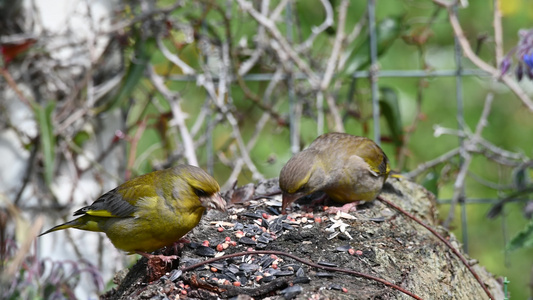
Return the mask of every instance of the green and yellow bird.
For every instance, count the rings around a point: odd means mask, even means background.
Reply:
[[[333,133],[322,134],[307,148],[293,156],[282,169],[279,178],[279,184],[283,193],[282,212],[293,202],[299,198],[321,190],[333,200],[345,204],[341,209],[346,212],[357,205],[357,201],[370,201],[375,199],[380,192],[390,172],[389,160],[381,148],[374,142],[368,138],[342,133]],[[330,212],[336,212],[333,208]]]
[[[226,204],[219,194],[220,187],[216,180],[200,168],[188,165],[179,165],[172,168],[153,172],[137,177],[126,182],[101,196],[93,203],[76,211],[73,215],[81,217],[52,228],[40,235],[63,229],[72,228],[90,231],[104,232],[111,241],[115,247],[131,254],[138,253],[143,255],[176,242],[198,224],[207,207],[224,211]]]

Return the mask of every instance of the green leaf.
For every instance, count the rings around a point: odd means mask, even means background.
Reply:
[[[438,190],[439,175],[440,174],[433,170],[430,170],[426,175],[422,181],[422,186],[424,186],[427,190],[431,192],[438,198],[438,194],[439,188]]]
[[[86,141],[87,141],[90,139],[90,135],[87,131],[83,130],[79,132],[74,136],[73,141],[78,147],[82,148]]]
[[[393,43],[401,34],[405,30],[402,26],[402,21],[403,17],[387,17],[382,20],[376,25],[377,41],[377,53],[379,57],[385,53],[390,48]],[[349,56],[346,62],[343,72],[343,76],[351,76],[355,71],[364,69],[370,65],[370,40],[368,36],[363,43],[358,45],[354,43],[348,47],[346,52]]]
[[[398,98],[396,91],[388,87],[380,88],[380,96],[379,100],[380,108],[382,114],[387,122],[391,136],[391,138],[396,147],[401,147],[403,144],[403,136],[404,134]]]
[[[134,56],[131,61],[120,89],[116,97],[111,101],[94,109],[94,113],[98,114],[105,111],[112,110],[121,106],[124,100],[132,94],[138,85],[138,84],[144,75],[144,71],[148,65],[153,54],[156,48],[156,43],[155,38],[151,37],[152,38],[144,39],[137,35],[135,46]]]
[[[55,107],[55,102],[51,101],[44,108],[40,105],[35,103],[33,106],[35,113],[38,125],[40,132],[40,143],[43,153],[45,174],[45,180],[48,186],[52,183],[54,170],[55,158],[55,137],[52,122],[52,114]]]
[[[528,175],[527,168],[521,167],[522,168],[518,168],[513,171],[513,182],[515,185],[517,190],[520,190],[525,189],[530,180]]]
[[[529,248],[533,247],[533,218],[526,227],[525,229],[524,229],[520,232],[507,244],[506,249],[508,251],[513,251],[522,248]]]

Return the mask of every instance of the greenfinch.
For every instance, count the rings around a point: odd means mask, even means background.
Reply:
[[[279,180],[279,184],[283,193],[282,212],[293,202],[299,198],[319,191],[323,192],[333,200],[345,204],[341,210],[348,211],[356,205],[357,201],[371,201],[379,194],[390,171],[389,160],[381,148],[374,142],[368,138],[342,133],[327,133],[320,136],[307,148],[293,156],[281,170]]]
[[[104,232],[116,248],[131,253],[145,254],[176,242],[198,224],[207,207],[224,211],[226,204],[219,194],[220,187],[216,180],[200,168],[188,165],[179,165],[172,168],[153,172],[137,177],[126,182],[101,196],[93,203],[76,211],[73,215],[81,217],[52,228],[40,235],[63,229],[74,228],[90,231]]]

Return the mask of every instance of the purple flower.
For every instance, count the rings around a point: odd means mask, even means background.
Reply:
[[[501,62],[500,67],[501,71],[501,75],[503,75],[508,72],[509,69],[511,65],[511,61],[510,57],[506,56]]]
[[[517,79],[519,82],[525,75],[531,80],[533,80],[533,29],[525,30],[523,29],[519,31],[519,35],[520,39],[517,45],[512,49],[508,53],[503,59],[500,64],[500,68],[502,76],[508,72],[511,68],[513,64],[512,61],[512,54],[516,58],[517,62],[514,72]]]
[[[515,70],[515,75],[518,81],[521,81],[523,77],[524,72],[523,71],[523,67],[522,63],[518,63],[518,65]]]
[[[533,68],[533,54],[524,54],[522,60],[530,67],[528,68]]]

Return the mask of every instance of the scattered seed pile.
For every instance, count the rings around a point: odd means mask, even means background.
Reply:
[[[210,211],[196,228],[186,236],[190,243],[177,247],[180,257],[175,263],[147,271],[147,260],[143,257],[125,276],[125,272],[117,274],[116,281],[119,287],[103,295],[102,299],[389,299],[411,299],[411,297],[382,283],[355,275],[353,271],[370,275],[394,284],[424,299],[487,299],[483,289],[452,252],[427,230],[401,214],[378,201],[358,206],[358,212],[327,214],[324,206],[306,207],[302,205],[293,207],[293,211],[286,215],[280,214],[281,196],[260,197],[278,190],[277,180],[267,180],[255,186],[249,185],[226,192],[225,197],[237,203],[225,213]],[[434,197],[422,187],[407,181],[390,177],[381,196],[392,201],[433,227],[438,227]],[[497,299],[503,299],[500,283],[472,260],[476,271]],[[227,258],[194,267],[197,263],[238,252],[245,252],[245,255]],[[456,246],[460,247],[451,234],[448,239]],[[439,228],[442,235],[449,236],[447,232]],[[351,275],[336,269],[350,270]],[[187,266],[195,269],[182,271]],[[275,254],[262,253],[276,250]],[[295,255],[295,259],[282,253]]]

